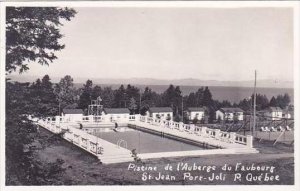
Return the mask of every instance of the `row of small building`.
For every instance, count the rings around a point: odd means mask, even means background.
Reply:
[[[231,121],[236,120],[241,121],[245,119],[245,113],[242,109],[238,108],[221,108],[216,111],[216,120],[224,120]],[[126,120],[130,118],[130,112],[128,108],[104,108],[101,114],[102,118],[106,121]],[[271,107],[263,111],[259,111],[257,115],[268,118],[270,120],[279,120],[283,118],[289,119],[293,117],[293,112],[288,110],[283,110],[278,107]],[[173,119],[173,111],[171,107],[152,107],[146,112],[146,116],[167,120]],[[83,113],[84,113],[82,109],[63,109],[62,116],[68,121],[81,121],[84,116]],[[186,109],[186,113],[188,117],[191,121],[195,119],[199,120],[199,121],[204,119],[207,112],[204,107],[191,107]]]

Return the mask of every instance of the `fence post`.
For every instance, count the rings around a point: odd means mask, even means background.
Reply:
[[[216,129],[214,130],[215,132],[215,137],[216,139],[220,139],[220,131],[221,133],[220,129]]]
[[[60,124],[60,116],[55,116],[55,124],[58,125]]]
[[[247,147],[253,148],[253,137],[250,135],[245,136],[247,137],[246,143]]]
[[[234,143],[236,138],[236,133],[234,132],[230,132],[230,142]]]
[[[201,135],[204,135],[205,137],[206,133],[207,127],[203,127],[205,126],[201,127]]]

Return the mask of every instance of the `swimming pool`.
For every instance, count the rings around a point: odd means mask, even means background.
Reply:
[[[117,145],[120,140],[125,140],[119,145],[125,148],[127,144],[127,149],[131,150],[136,148],[137,153],[153,153],[164,152],[183,151],[202,150],[205,149],[197,145],[189,144],[184,142],[161,136],[131,128],[127,127],[123,127],[122,131],[115,132],[110,129],[109,131],[102,131],[94,132],[93,135]],[[126,141],[126,143],[123,142]]]

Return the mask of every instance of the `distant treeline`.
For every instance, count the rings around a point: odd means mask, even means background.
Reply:
[[[253,95],[240,101],[239,103],[232,103],[226,100],[222,101],[214,100],[212,95],[208,87],[200,87],[196,92],[192,92],[188,95],[183,95],[179,86],[170,85],[163,93],[159,94],[152,90],[148,87],[141,89],[129,84],[125,86],[121,85],[117,90],[110,87],[102,87],[98,85],[94,86],[92,80],[87,80],[85,84],[79,88],[75,88],[72,77],[68,75],[61,79],[59,83],[53,84],[47,74],[42,79],[38,79],[33,83],[16,83],[7,82],[7,92],[10,92],[10,96],[6,99],[14,99],[14,96],[23,98],[21,102],[10,102],[8,103],[23,104],[24,112],[37,115],[58,115],[63,108],[80,108],[87,112],[87,109],[92,100],[96,100],[100,95],[104,108],[128,108],[133,113],[139,113],[143,114],[151,107],[171,107],[176,118],[182,118],[182,109],[185,110],[189,107],[205,107],[210,121],[215,120],[215,111],[223,107],[238,107],[246,111],[250,111],[253,106]],[[283,95],[279,95],[268,100],[266,95],[257,94],[256,100],[257,110],[262,110],[272,106],[284,109],[290,104],[290,96],[286,93]]]

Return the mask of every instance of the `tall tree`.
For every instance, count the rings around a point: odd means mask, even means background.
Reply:
[[[162,100],[163,106],[170,107],[172,107],[174,114],[176,115],[180,113],[181,102],[182,98],[180,87],[178,86],[175,87],[171,84],[168,88],[162,95]]]
[[[266,109],[269,105],[269,101],[267,97],[266,96],[266,95],[257,94],[256,97],[256,108],[257,110],[261,110]],[[252,102],[254,101],[253,96],[252,94]]]
[[[119,108],[124,107],[126,107],[126,103],[127,99],[126,91],[124,87],[124,85],[122,85],[118,88],[120,89],[115,90],[115,94],[113,107]]]
[[[197,106],[197,98],[195,93],[193,92],[191,92],[186,99],[186,103],[187,107],[193,107]]]
[[[39,107],[40,103],[32,103],[30,91],[29,83],[16,83],[6,82],[6,104],[5,133],[6,139],[5,148],[6,158],[5,162],[6,174],[6,185],[45,185],[62,184],[61,175],[64,171],[64,168],[62,168],[63,160],[59,159],[55,162],[45,163],[41,162],[36,156],[36,151],[41,148],[32,147],[32,145],[39,136],[35,125],[30,122],[24,114],[33,114],[32,108]],[[48,140],[43,139],[43,143]],[[33,104],[34,107],[29,107]],[[38,80],[40,84],[42,82]]]
[[[113,107],[114,101],[114,92],[111,87],[104,87],[102,91],[101,97],[102,99],[102,103],[104,108],[109,108]]]
[[[137,109],[137,105],[136,100],[132,97],[131,99],[130,97],[128,108],[129,109],[131,114],[135,114]]]
[[[195,94],[196,98],[196,105],[194,106],[198,107],[202,107],[203,105],[204,94],[204,90],[202,86],[201,88],[199,88]]]
[[[51,110],[56,108],[51,102],[56,102],[52,98],[54,93],[50,91],[52,87],[49,76],[38,81],[29,87],[29,84],[21,85],[20,84],[7,82],[6,87],[6,124],[5,128],[6,144],[5,149],[6,155],[6,185],[34,185],[59,184],[60,180],[58,174],[64,170],[61,168],[62,160],[57,163],[43,163],[37,160],[34,154],[34,150],[31,144],[37,137],[34,133],[36,129],[33,124],[24,117],[24,114],[50,115],[56,113]],[[6,7],[6,65],[5,67],[7,74],[15,71],[22,72],[29,69],[28,63],[32,62],[36,62],[47,65],[55,59],[56,59],[55,52],[63,49],[64,45],[59,42],[62,37],[60,30],[62,20],[70,20],[75,14],[74,9],[51,7]],[[45,92],[42,92],[44,88]]]
[[[141,109],[141,114],[145,114],[145,113],[150,107],[159,106],[161,105],[161,96],[152,90],[151,88],[147,87],[144,90],[144,91],[141,96],[141,106],[140,111]]]
[[[56,95],[57,99],[59,103],[59,112],[61,112],[61,109],[65,108],[67,106],[75,103],[76,96],[75,91],[76,91],[74,86],[73,79],[71,76],[67,75],[59,81],[60,82],[56,84],[54,88],[54,91]]]
[[[28,70],[28,62],[32,61],[47,65],[58,57],[53,52],[62,50],[65,46],[58,41],[63,37],[60,31],[60,27],[63,25],[62,20],[70,21],[72,17],[76,14],[75,10],[67,8],[47,7],[7,7],[6,10],[6,71],[10,73],[17,70],[21,72]]]
[[[281,101],[279,107],[283,108],[281,109],[287,108],[290,103],[291,100],[289,94],[286,93],[282,96]]]
[[[207,107],[211,105],[213,101],[211,92],[210,91],[208,87],[205,87],[205,90],[203,92],[203,106],[207,106]]]
[[[269,106],[274,107],[278,106],[278,104],[276,99],[273,95],[270,101]]]
[[[92,91],[92,95],[91,96],[93,100],[98,99],[96,98],[100,96],[100,98],[102,94],[102,90],[101,86],[96,85],[93,89]]]
[[[58,101],[54,92],[54,90],[53,85],[49,76],[45,75],[42,79],[42,80],[38,79],[30,86],[31,92],[30,90],[30,95],[32,111],[34,115],[43,117],[57,115],[58,113]]]
[[[91,102],[92,99],[93,83],[91,80],[87,80],[82,89],[82,92],[80,96],[79,101],[78,107],[84,110],[87,110],[88,106]]]

